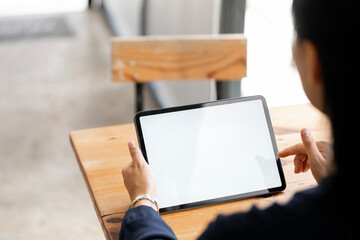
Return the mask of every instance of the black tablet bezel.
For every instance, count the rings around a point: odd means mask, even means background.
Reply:
[[[222,100],[180,106],[167,108],[158,109],[154,110],[142,111],[135,114],[134,120],[139,146],[147,163],[148,163],[147,155],[143,136],[140,122],[140,118],[144,116],[154,115],[158,114],[181,111],[189,110],[193,109],[210,107],[248,101],[261,100],[266,118],[269,131],[275,156],[277,156],[278,150],[274,133],[270,117],[265,98],[259,94],[255,96],[234,98]],[[267,195],[277,193],[283,191],[286,187],[286,183],[282,166],[281,161],[278,156],[276,160],[277,163],[279,174],[281,181],[281,186],[273,188],[256,191],[218,198],[201,201],[163,208],[160,209],[160,213],[166,213],[188,209],[202,206],[206,206],[221,203],[243,199],[253,197]]]

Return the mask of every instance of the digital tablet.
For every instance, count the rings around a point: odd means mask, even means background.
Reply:
[[[203,103],[148,111],[138,112],[134,118],[139,145],[144,157],[150,166],[156,179],[157,187],[157,199],[161,213],[169,212],[246,198],[274,193],[285,190],[286,185],[280,159],[277,155],[278,150],[269,114],[265,100],[262,96],[251,96]]]

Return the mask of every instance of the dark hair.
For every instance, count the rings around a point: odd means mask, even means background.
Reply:
[[[307,40],[314,44],[318,53],[320,64],[320,68],[324,86],[324,95],[325,113],[329,116],[332,126],[332,132],[334,140],[334,160],[337,171],[334,183],[333,206],[337,219],[338,233],[341,234],[341,239],[360,239],[357,220],[360,213],[359,208],[360,175],[357,167],[360,160],[360,145],[356,142],[360,135],[359,127],[355,124],[360,124],[359,117],[360,90],[359,86],[360,62],[360,41],[358,37],[360,29],[360,0],[344,0],[340,1],[330,0],[293,0],[293,9],[294,25],[298,41]]]

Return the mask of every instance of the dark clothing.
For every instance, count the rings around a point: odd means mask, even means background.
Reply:
[[[335,224],[334,226],[335,218],[331,201],[333,193],[331,185],[332,179],[333,178],[329,177],[320,182],[319,186],[296,194],[290,202],[284,205],[275,204],[264,210],[260,210],[254,206],[250,211],[243,213],[237,213],[229,216],[219,215],[215,221],[211,223],[199,239],[263,239],[267,238],[272,239],[336,239]],[[145,206],[140,206],[128,211],[123,220],[120,235],[120,239],[124,240],[156,239],[176,239],[176,237],[170,228],[152,208]]]
[[[120,233],[120,240],[134,240],[157,239],[161,240],[170,239],[176,239],[176,238],[172,230],[163,220],[160,216],[153,208],[146,206],[139,206],[130,210],[126,213],[122,222],[122,225]]]

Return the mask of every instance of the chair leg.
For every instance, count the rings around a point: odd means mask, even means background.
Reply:
[[[216,83],[215,87],[216,87],[215,91],[216,89],[216,99],[219,100],[223,99],[224,98],[223,95],[223,84],[220,82],[216,82],[215,85]]]
[[[145,84],[141,83],[136,83],[136,112],[142,111],[143,109],[143,85]]]
[[[241,95],[241,81],[239,80],[233,80],[231,81],[217,81],[216,84],[216,94],[217,100],[225,99],[229,98],[240,97]]]

